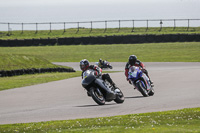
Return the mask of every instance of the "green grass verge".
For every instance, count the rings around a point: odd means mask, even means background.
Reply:
[[[36,133],[45,132],[51,133],[60,132],[75,132],[73,133],[87,132],[103,133],[107,132],[120,133],[124,132],[129,133],[137,132],[138,133],[150,132],[155,133],[155,132],[160,133],[160,132],[165,133],[178,132],[176,133],[196,132],[200,132],[200,108],[190,108],[188,109],[184,109],[172,111],[157,112],[149,113],[134,114],[117,116],[109,117],[105,117],[85,119],[66,120],[62,121],[53,121],[34,123],[11,124],[4,125],[0,125],[0,133],[14,133],[18,132],[21,133],[26,132],[31,133],[38,132]]]
[[[0,54],[8,54],[29,55],[33,56],[42,57],[46,59],[51,62],[78,62],[82,59],[85,58],[92,62],[96,62],[100,58],[105,59],[111,62],[126,62],[130,55],[135,54],[141,61],[146,62],[200,62],[200,42],[179,42],[175,43],[155,43],[133,44],[124,44],[102,45],[81,45],[59,46],[50,46],[28,47],[0,47]]]
[[[54,81],[65,79],[71,78],[73,77],[77,77],[81,76],[81,72],[79,71],[75,71],[77,72],[73,72],[67,73],[68,72],[56,73],[50,73],[29,75],[25,75],[9,77],[0,77],[0,91],[9,89],[21,87],[33,85],[43,83]]]
[[[48,30],[44,30],[38,31],[36,34],[36,31],[13,31],[9,33],[6,31],[1,31],[0,34],[0,39],[23,39],[42,38],[47,38],[74,37],[79,37],[98,36],[108,36],[121,35],[125,35],[152,34],[195,34],[193,33],[197,34],[200,33],[200,27],[190,27],[189,29],[186,27],[176,27],[175,29],[172,27],[163,27],[161,31],[159,27],[148,27],[148,29],[146,28],[134,28],[134,30],[132,33],[132,28],[120,28],[120,30],[117,28],[108,28],[105,33],[105,29],[93,29],[92,32],[90,28],[80,28],[78,32],[77,33],[77,29],[66,29],[66,32],[63,31],[65,30],[52,30],[51,32]]]

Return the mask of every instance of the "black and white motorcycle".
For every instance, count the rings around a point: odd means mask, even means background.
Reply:
[[[109,102],[113,100],[117,103],[123,103],[125,99],[123,94],[121,90],[118,88],[114,88],[109,82],[105,80],[105,81],[100,77],[95,76],[94,72],[95,71],[91,69],[87,69],[83,74],[82,86],[86,89],[88,94],[91,95],[91,96],[96,103],[100,105],[104,105],[106,103],[104,102]]]
[[[100,62],[96,62],[96,66],[97,64],[100,68],[105,69],[109,69],[107,68],[112,69],[113,68],[110,62],[109,62],[105,60],[105,61]]]

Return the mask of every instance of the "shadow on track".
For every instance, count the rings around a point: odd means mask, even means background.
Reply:
[[[138,98],[144,98],[144,96],[136,96],[132,97],[125,97],[125,99]]]
[[[76,107],[90,107],[99,106],[100,107],[110,105],[119,105],[116,103],[108,103],[110,104],[100,105],[97,104],[93,105],[87,105],[75,106]]]

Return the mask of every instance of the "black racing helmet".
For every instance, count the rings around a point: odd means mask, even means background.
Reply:
[[[136,62],[137,61],[137,57],[135,55],[131,55],[130,54],[128,63],[133,66]]]
[[[84,59],[80,61],[80,69],[83,71],[87,70],[89,66],[89,61],[86,59]]]
[[[99,62],[101,66],[103,63],[103,61],[100,57]]]

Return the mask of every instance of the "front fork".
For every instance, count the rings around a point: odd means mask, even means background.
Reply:
[[[138,89],[135,84],[133,80],[129,79],[132,81],[128,83],[131,83],[134,87],[134,89],[137,89],[138,91]]]
[[[148,85],[145,85],[149,83],[147,83],[149,81],[146,81],[137,80],[136,83],[141,82],[144,88],[147,88],[147,92],[150,88],[146,86]],[[136,89],[139,91],[138,87],[135,85],[134,81],[131,80],[131,84],[135,87],[133,88]],[[146,84],[144,83],[145,82],[146,82]],[[148,78],[148,77],[147,76],[147,78]]]

